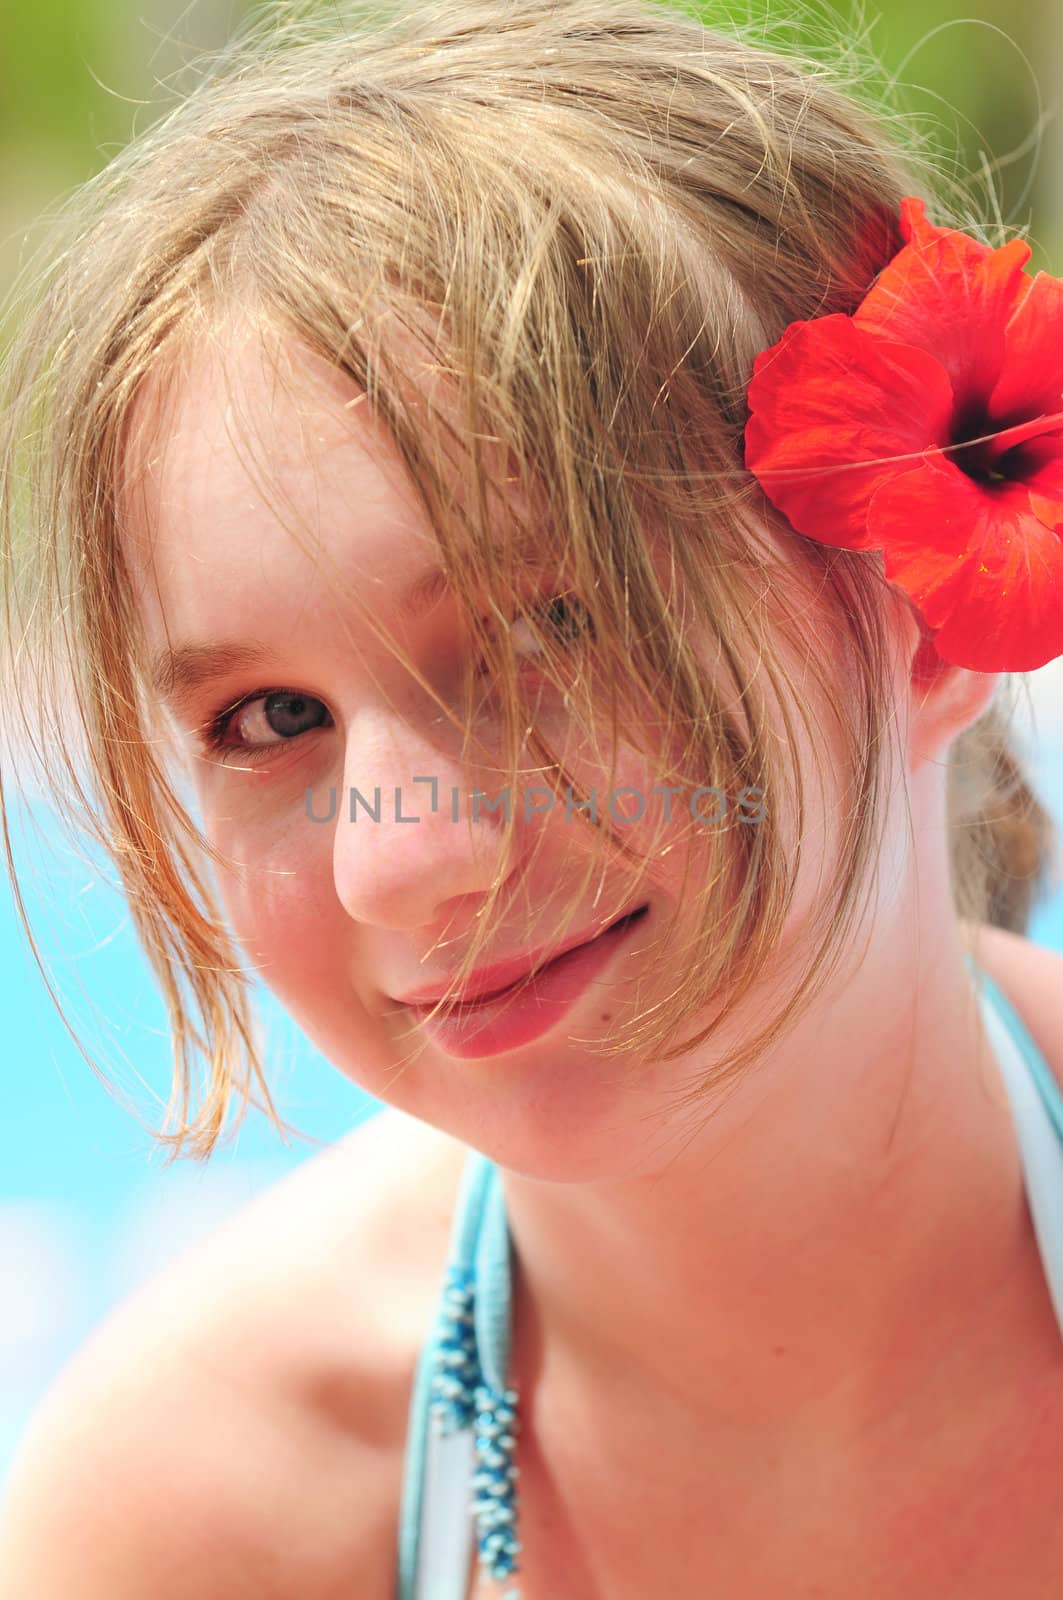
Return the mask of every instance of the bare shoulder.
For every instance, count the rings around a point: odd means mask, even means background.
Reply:
[[[1063,953],[1054,951],[1011,931],[986,924],[962,923],[963,940],[977,963],[994,981],[1022,1019],[1057,1080],[1063,1088]]]
[[[423,1123],[388,1108],[274,1185],[121,1305],[74,1357],[42,1403],[17,1458],[0,1528],[0,1591],[45,1600],[76,1592],[86,1600],[195,1597],[199,1600],[330,1600],[356,1593],[368,1600],[389,1600],[394,1586],[394,1552],[410,1391],[417,1354],[428,1331],[446,1262],[451,1216],[466,1149]]]

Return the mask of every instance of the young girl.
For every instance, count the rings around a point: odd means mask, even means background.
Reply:
[[[1009,677],[1063,654],[1063,285],[946,222],[922,172],[821,68],[719,33],[650,0],[450,0],[365,16],[269,10],[178,109],[114,160],[68,209],[68,234],[9,360],[4,456],[14,747],[39,753],[57,797],[109,847],[172,1013],[176,1089],[167,1145],[206,1160],[231,1106],[268,1093],[246,987],[259,974],[330,1061],[387,1105],[380,1116],[298,1170],[129,1301],[81,1351],[41,1407],[15,1471],[0,1543],[3,1594],[35,1600],[458,1600],[517,1592],[526,1600],[1050,1596],[1063,1569],[1063,1026],[1063,961],[1021,938],[1053,834],[1006,743]]]

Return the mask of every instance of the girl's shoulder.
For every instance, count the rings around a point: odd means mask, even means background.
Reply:
[[[451,1221],[466,1148],[427,1125],[387,1108],[263,1193],[122,1304],[80,1350],[45,1397],[16,1460],[0,1530],[0,1590],[50,1600],[76,1593],[84,1600],[174,1600],[194,1592],[202,1600],[309,1600],[355,1592],[365,1600],[389,1600],[394,1591],[396,1540],[410,1394],[417,1355],[430,1329],[446,1266]]]

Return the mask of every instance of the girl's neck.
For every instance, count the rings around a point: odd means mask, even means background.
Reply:
[[[541,1183],[510,1171],[502,1174],[517,1263],[514,1347],[525,1392],[544,1376],[607,1413],[619,1404],[713,1429],[733,1462],[743,1444],[818,1439],[841,1450],[904,1412],[932,1383],[939,1394],[944,1371],[980,1382],[995,1351],[1005,1360],[1013,1331],[1015,1277],[1033,1262],[1020,1159],[1005,1095],[956,936],[942,941],[914,973],[899,943],[890,962],[870,957],[842,993],[823,996],[772,1056],[697,1131],[692,1114],[636,1173],[588,1183]]]

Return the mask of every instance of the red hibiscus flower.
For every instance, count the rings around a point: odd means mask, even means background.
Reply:
[[[1063,280],[1024,272],[1030,248],[1018,239],[995,251],[962,233],[929,224],[922,201],[908,197],[900,209],[904,246],[882,272],[855,313],[793,323],[754,363],[745,440],[746,465],[795,530],[830,546],[883,551],[887,579],[909,593],[933,634],[934,648],[947,661],[981,672],[1034,669],[1063,653]]]

